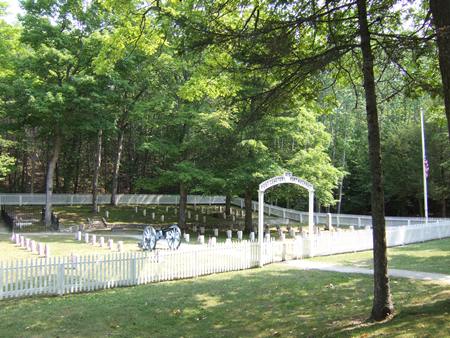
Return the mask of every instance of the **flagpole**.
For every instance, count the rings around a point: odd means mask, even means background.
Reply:
[[[422,163],[423,171],[423,179],[424,201],[424,211],[426,222],[427,224],[428,222],[428,208],[427,187],[427,175],[426,160],[425,141],[424,120],[424,116],[423,111],[424,110],[420,109],[421,125],[421,129],[422,151],[422,155],[423,159]]]

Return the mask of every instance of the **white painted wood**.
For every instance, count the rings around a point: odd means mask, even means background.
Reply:
[[[227,239],[230,239],[231,241],[232,235],[232,230],[227,230],[226,233]]]
[[[148,253],[128,253],[118,252],[101,256],[95,255],[81,256],[76,260],[72,257],[59,257],[33,258],[0,263],[0,299],[46,294],[63,294],[101,289],[124,285],[136,285],[150,282],[199,276],[214,273],[244,269],[258,266],[261,258],[264,264],[305,257],[312,254],[321,255],[372,249],[372,229],[358,230],[353,231],[345,230],[338,232],[321,232],[312,241],[306,236],[297,236],[294,240],[276,241],[270,240],[263,243],[261,256],[258,243],[245,241],[233,243],[230,238],[224,243],[218,243],[211,239],[208,246],[194,246],[188,250],[172,251],[159,251]],[[406,244],[444,237],[450,237],[450,222],[442,222],[438,224],[421,224],[387,229],[387,242],[389,246]]]

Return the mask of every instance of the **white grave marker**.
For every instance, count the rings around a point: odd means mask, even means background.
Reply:
[[[187,243],[189,243],[190,239],[190,234],[186,233],[184,234],[184,238]]]
[[[48,244],[45,244],[44,254],[46,258],[50,257],[50,248]]]
[[[252,243],[253,242],[255,241],[255,232],[250,232],[249,239]]]
[[[39,241],[38,246],[38,252],[39,256],[45,256],[45,252],[43,243],[40,243]]]

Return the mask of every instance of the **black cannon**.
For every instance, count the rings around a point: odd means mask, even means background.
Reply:
[[[164,238],[167,242],[170,249],[175,250],[180,246],[181,242],[181,230],[175,223],[167,227],[157,230],[151,226],[146,226],[143,232],[142,239],[138,244],[140,248],[144,250],[148,250],[152,251],[156,246],[157,241]]]

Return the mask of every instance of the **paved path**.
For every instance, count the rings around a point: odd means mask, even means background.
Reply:
[[[307,260],[295,260],[286,262],[287,265],[300,269],[307,270],[319,270],[336,272],[366,274],[373,275],[373,269],[363,268],[348,266],[339,265],[331,263],[319,262],[315,262]],[[394,277],[408,278],[413,279],[429,281],[447,284],[450,284],[450,275],[448,275],[437,273],[432,273],[395,269],[389,269],[388,272],[389,276]]]

